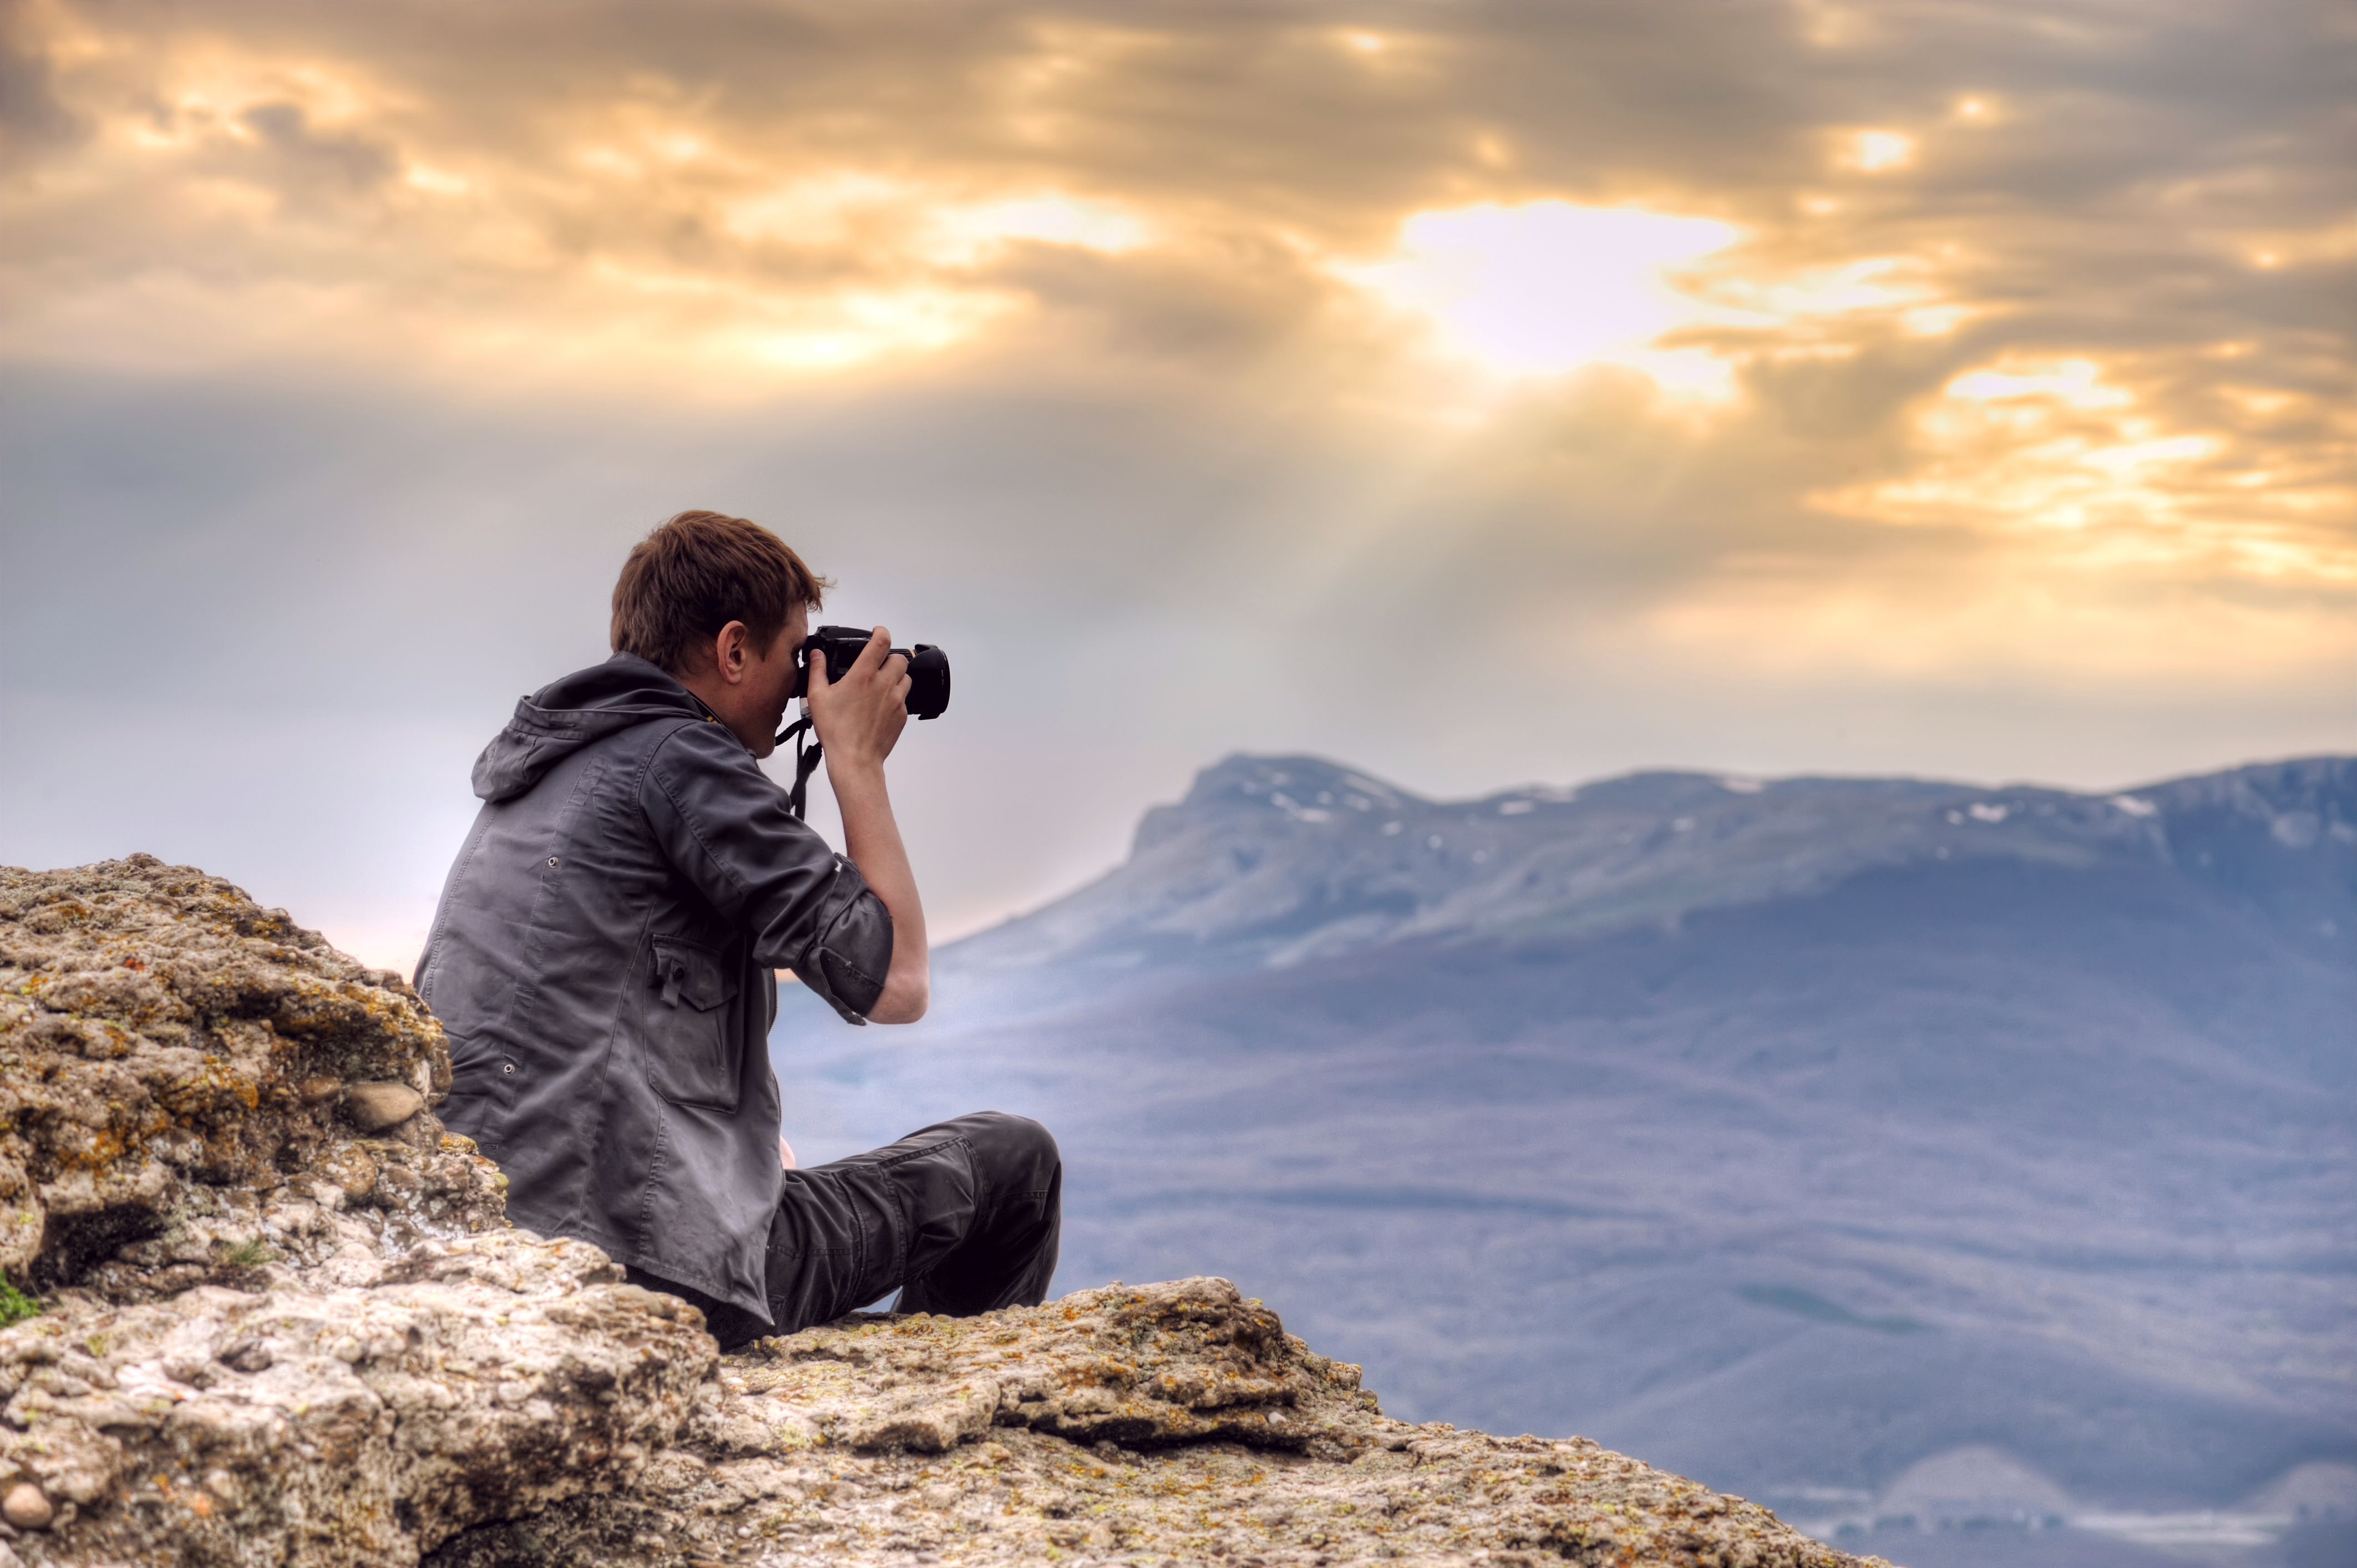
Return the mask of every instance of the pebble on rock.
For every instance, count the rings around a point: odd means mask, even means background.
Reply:
[[[364,1132],[380,1132],[406,1121],[424,1108],[425,1099],[414,1088],[394,1082],[363,1082],[351,1084],[345,1091],[343,1105],[344,1117]]]
[[[11,1525],[21,1530],[45,1530],[54,1518],[54,1508],[41,1489],[30,1481],[20,1481],[8,1490],[4,1499],[0,1499],[0,1515]]]

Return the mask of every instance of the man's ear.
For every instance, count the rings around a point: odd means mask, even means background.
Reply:
[[[715,641],[716,672],[723,681],[732,685],[741,683],[746,675],[749,642],[748,629],[743,622],[731,620],[719,631]]]

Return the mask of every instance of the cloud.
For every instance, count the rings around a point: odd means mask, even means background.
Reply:
[[[924,736],[974,796],[931,824],[970,911],[1004,908],[1115,853],[1138,799],[1232,745],[1322,746],[1435,789],[1652,762],[1941,769],[2113,783],[2238,754],[2357,743],[2347,627],[2357,623],[2357,405],[2346,299],[2357,296],[2346,35],[2322,0],[1999,9],[1975,5],[1251,7],[1175,5],[827,6],[62,5],[10,13],[0,289],[11,392],[7,685],[59,725],[97,700],[295,714],[382,703],[452,771],[518,690],[597,652],[595,606],[628,539],[679,505],[716,504],[773,520],[875,610],[971,652],[972,729]],[[404,810],[332,768],[353,821]],[[113,620],[156,631],[172,651],[87,630]],[[1035,808],[1031,757],[1072,776]],[[22,777],[50,790],[74,746]]]
[[[56,96],[49,59],[36,48],[27,48],[16,35],[16,29],[0,22],[0,145],[15,154],[26,154],[73,142],[83,133],[85,126]]]
[[[388,150],[356,135],[322,135],[314,131],[303,106],[286,102],[265,102],[241,111],[228,129],[260,145],[277,166],[256,180],[291,198],[325,188],[349,194],[368,191],[392,177],[396,162]]]

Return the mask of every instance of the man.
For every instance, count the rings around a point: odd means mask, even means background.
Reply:
[[[416,983],[449,1035],[455,1082],[442,1116],[502,1167],[518,1224],[593,1242],[624,1264],[631,1280],[694,1302],[725,1348],[834,1318],[899,1289],[901,1309],[961,1315],[1042,1300],[1058,1256],[1061,1167],[1054,1142],[1037,1122],[989,1112],[925,1128],[887,1148],[808,1170],[792,1170],[765,1042],[777,1007],[773,971],[786,967],[851,1024],[915,1022],[929,1003],[929,956],[921,904],[886,789],[884,765],[905,723],[909,677],[883,627],[838,680],[813,650],[805,696],[843,821],[848,859],[789,812],[785,792],[759,769],[798,684],[797,655],[825,586],[779,538],[746,520],[696,510],[673,516],[630,552],[614,592],[609,660],[524,698],[473,769],[482,809],[449,874]]]

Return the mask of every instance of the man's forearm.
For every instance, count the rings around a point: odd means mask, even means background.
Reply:
[[[876,1024],[913,1023],[923,1016],[930,1000],[930,956],[924,918],[916,883],[890,804],[882,766],[864,763],[840,767],[828,756],[829,780],[838,802],[848,854],[893,919],[893,950],[883,992],[867,1015]]]

